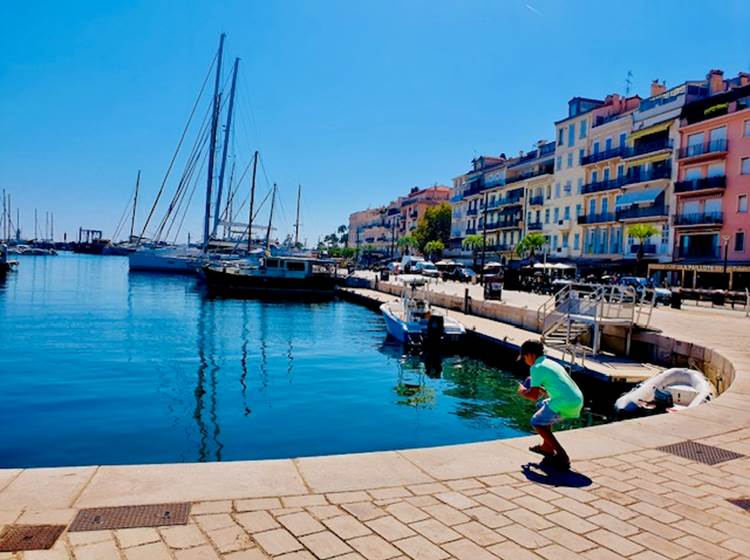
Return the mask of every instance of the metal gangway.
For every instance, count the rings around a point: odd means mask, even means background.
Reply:
[[[633,326],[647,328],[650,323],[653,310],[656,303],[656,293],[649,289],[638,290],[629,286],[582,283],[574,282],[566,285],[539,307],[537,313],[538,327],[544,343],[561,351],[565,354],[570,354],[572,363],[580,360],[582,366],[587,354],[596,355],[601,351],[601,343],[602,333],[605,326],[617,326],[624,327],[626,331],[626,355],[630,353]]]

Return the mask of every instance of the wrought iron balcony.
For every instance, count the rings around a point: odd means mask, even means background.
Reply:
[[[657,251],[657,246],[654,244],[643,244],[643,254],[655,254]],[[641,246],[640,244],[632,244],[630,247],[630,254],[637,254]]]
[[[615,213],[609,212],[601,212],[599,213],[577,216],[577,223],[581,225],[590,224],[612,222],[617,220]]]
[[[669,179],[671,176],[671,166],[667,165],[662,167],[652,168],[648,171],[642,171],[641,167],[636,167],[629,169],[626,175],[621,180],[623,185],[633,184],[647,181],[663,179]]]
[[[619,189],[625,182],[625,177],[617,177],[619,178],[604,181],[600,181],[584,184],[582,187],[582,194],[588,194],[610,190]]]
[[[581,157],[581,165],[585,165],[623,156],[626,152],[626,148],[622,146],[617,146],[619,147],[609,149],[602,152],[597,152]]]
[[[630,158],[637,157],[665,150],[670,150],[674,147],[672,141],[668,139],[662,139],[648,142],[642,142],[637,144],[632,147],[629,147],[624,150],[622,156],[624,158]]]
[[[680,159],[691,158],[704,155],[726,153],[728,150],[728,143],[726,139],[721,139],[702,144],[692,145],[687,146],[680,149],[679,157]]]
[[[708,177],[689,180],[679,181],[675,183],[675,193],[691,193],[700,191],[726,188],[726,176],[722,175],[720,176]]]
[[[506,184],[509,184],[540,176],[554,173],[554,165],[547,165],[535,171],[520,174],[514,177],[506,178]]]
[[[723,224],[723,212],[702,212],[696,213],[678,214],[674,215],[674,226],[704,226],[719,225]]]
[[[654,205],[643,207],[634,206],[617,209],[616,214],[617,220],[622,220],[668,216],[668,211],[665,205]]]
[[[477,231],[475,227],[467,227],[465,231],[466,231],[466,235],[471,235],[476,234],[476,230]]]
[[[532,205],[543,205],[544,201],[544,196],[542,195],[538,195],[540,196],[534,196],[529,198],[529,204]]]
[[[478,208],[476,207],[471,207],[467,209],[467,215],[472,216],[473,216],[477,215],[478,211]]]
[[[540,231],[543,229],[543,225],[541,221],[537,222],[532,222],[528,223],[527,228],[530,231]]]

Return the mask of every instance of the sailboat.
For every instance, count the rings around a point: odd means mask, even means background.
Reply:
[[[204,219],[204,233],[202,247],[169,245],[158,242],[140,246],[136,251],[129,254],[129,266],[131,271],[152,271],[186,273],[195,273],[208,263],[215,260],[237,259],[238,255],[220,254],[209,252],[211,241],[215,236],[219,221],[219,210],[221,201],[234,102],[239,59],[235,59],[228,105],[227,117],[220,169],[213,227],[210,227],[216,151],[221,107],[221,97],[220,86],[225,34],[221,34],[217,58],[211,112],[211,123],[209,136],[208,163]],[[183,203],[178,197],[184,196],[186,182],[182,180],[168,211],[168,215]],[[200,149],[195,149],[188,165],[195,165],[199,159]],[[148,218],[136,242],[141,245],[148,223]],[[152,215],[163,189],[162,185],[150,214],[149,220]],[[166,223],[166,217],[162,222],[161,231]]]

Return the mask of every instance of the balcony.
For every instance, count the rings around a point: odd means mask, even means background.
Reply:
[[[587,155],[581,158],[581,165],[585,165],[593,163],[599,162],[618,157],[622,157],[626,150],[622,145],[602,152],[598,152]]]
[[[674,215],[674,225],[683,227],[690,226],[713,226],[723,224],[723,212],[701,212],[699,213],[678,214]]]
[[[679,247],[677,253],[678,258],[684,259],[707,260],[717,259],[721,258],[721,251],[719,246],[707,246],[700,244],[696,246],[690,245],[686,247],[682,246]]]
[[[538,196],[534,196],[529,198],[529,205],[543,205],[544,203],[544,198],[543,194]]]
[[[467,215],[469,216],[473,216],[477,215],[478,211],[478,208],[476,207],[472,207],[474,208],[468,208],[467,211]]]
[[[726,188],[726,176],[722,175],[720,176],[709,177],[680,181],[676,182],[674,186],[676,194],[694,193],[709,190],[720,190]]]
[[[487,222],[487,230],[499,229],[510,228],[518,228],[523,221],[519,218],[515,219],[498,220],[494,222]]]
[[[668,212],[666,206],[662,205],[655,205],[642,207],[634,206],[616,209],[616,220],[624,220],[648,218],[653,218],[668,217]]]
[[[643,244],[643,254],[656,254],[657,250],[657,246],[654,244]],[[630,253],[634,255],[638,253],[641,246],[640,244],[632,244],[630,247]]]
[[[465,231],[466,231],[466,235],[471,235],[476,234],[477,231],[475,227],[467,227]]]
[[[662,179],[667,179],[671,178],[671,166],[667,165],[661,167],[653,168],[648,171],[642,171],[641,167],[636,167],[629,169],[626,175],[622,179],[618,179],[622,181],[622,186]]]
[[[578,224],[581,225],[603,223],[616,221],[616,215],[611,212],[603,212],[600,213],[577,216]]]
[[[665,150],[670,150],[674,147],[670,139],[663,139],[647,142],[643,142],[631,147],[624,149],[622,156],[624,158],[634,158]]]
[[[527,228],[530,231],[540,231],[544,228],[542,222],[532,222],[528,223]]]
[[[544,167],[535,171],[520,174],[514,177],[506,178],[506,184],[509,184],[540,176],[554,173],[554,168],[551,164]]]
[[[496,208],[502,206],[514,205],[521,204],[522,195],[516,195],[514,196],[508,196],[501,198],[496,199],[488,204],[489,209]]]
[[[702,144],[692,145],[680,149],[679,156],[680,159],[704,159],[703,156],[724,155],[728,152],[728,143],[726,139],[722,139]]]
[[[611,190],[619,189],[625,182],[625,177],[618,177],[618,178],[610,180],[589,183],[582,186],[582,194],[588,194]]]

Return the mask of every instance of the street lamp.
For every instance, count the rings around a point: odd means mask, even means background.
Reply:
[[[724,242],[724,254],[723,273],[727,283],[727,290],[730,290],[731,286],[730,287],[729,276],[727,275],[728,261],[728,248],[730,237],[731,236],[727,234],[722,235],[722,239]]]

